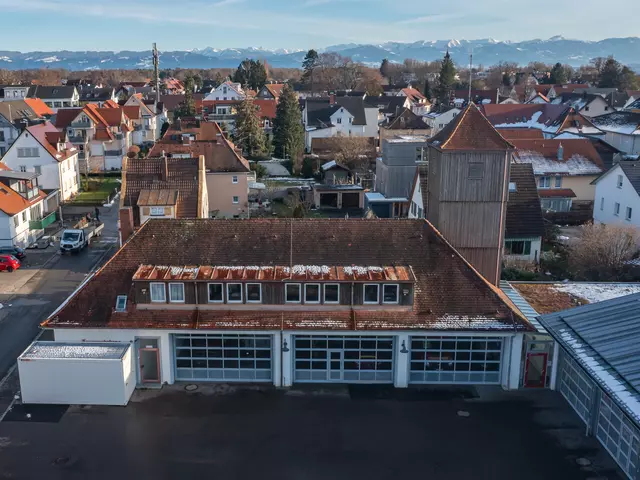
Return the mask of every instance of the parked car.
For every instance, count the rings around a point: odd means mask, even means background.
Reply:
[[[21,261],[26,257],[26,255],[25,251],[21,248],[12,246],[13,247],[0,247],[0,255],[11,255]]]
[[[20,262],[17,258],[12,255],[0,255],[0,271],[4,271],[11,272],[20,268]]]

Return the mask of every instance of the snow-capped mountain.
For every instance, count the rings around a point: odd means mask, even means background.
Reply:
[[[534,61],[550,63],[560,62],[576,66],[588,63],[591,58],[613,55],[621,62],[637,68],[640,64],[640,37],[612,38],[599,41],[587,41],[567,39],[561,36],[555,36],[545,40],[537,39],[520,42],[501,41],[491,38],[472,40],[456,39],[409,42],[389,42],[375,45],[350,43],[331,46],[317,50],[321,52],[334,52],[350,57],[355,61],[371,65],[379,64],[385,57],[393,62],[401,62],[408,58],[423,61],[430,61],[441,59],[447,49],[456,63],[463,65],[468,64],[469,53],[473,52],[474,64],[492,65],[501,61],[525,64]],[[70,70],[87,70],[113,68],[128,69],[151,68],[151,52],[119,51],[56,51],[23,53],[11,51],[0,51],[0,69],[64,68]],[[161,51],[161,67],[166,68],[234,68],[245,58],[265,60],[273,67],[299,68],[306,52],[298,49],[283,49],[271,50],[258,47],[220,49],[209,47],[187,51]]]

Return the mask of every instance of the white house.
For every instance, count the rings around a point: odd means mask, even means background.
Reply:
[[[590,94],[584,93],[580,94],[576,93],[565,93],[555,98],[550,102],[553,104],[560,104],[570,106],[583,115],[589,117],[595,117],[607,114],[616,110],[609,105],[603,96],[596,94]]]
[[[4,96],[0,97],[0,101],[4,101],[21,100],[27,97],[27,94],[29,90],[29,86],[5,86],[3,90]]]
[[[593,216],[594,223],[631,225],[640,228],[640,163],[624,161],[616,164],[609,170],[595,180],[595,202]]]
[[[137,127],[139,126],[140,130],[142,133],[141,137],[142,143],[133,142],[138,145],[144,143],[150,143],[154,142],[160,138],[161,128],[164,123],[161,119],[161,116],[152,111],[150,107],[146,105],[142,98],[142,96],[138,94],[134,94],[129,98],[125,104],[125,107],[132,106],[140,107],[140,115],[139,122],[134,121]]]
[[[596,127],[605,132],[605,141],[619,150],[628,154],[640,154],[640,113],[629,111],[620,111],[590,119]]]
[[[424,116],[424,121],[430,126],[432,135],[436,134],[441,130],[461,112],[460,108],[453,107],[441,112],[439,111],[432,111]]]
[[[61,108],[68,108],[80,106],[80,96],[78,91],[75,86],[36,86],[30,86],[27,96],[29,98],[40,98],[49,107],[55,112]]]
[[[79,187],[78,151],[67,139],[66,132],[59,132],[54,125],[47,121],[47,122],[26,128],[20,135],[2,158],[2,162],[11,169],[21,172],[34,172],[40,176],[40,186],[44,189],[60,189],[60,201],[67,201],[77,194]]]
[[[46,193],[38,188],[37,179],[38,175],[33,172],[15,172],[2,165],[0,169],[0,246],[17,246],[25,249],[43,235],[45,226],[55,220],[55,213],[47,214],[45,204]]]
[[[226,81],[221,84],[210,93],[204,98],[205,101],[220,100],[242,100],[246,98],[246,94],[242,88],[241,84],[232,82],[230,81]]]

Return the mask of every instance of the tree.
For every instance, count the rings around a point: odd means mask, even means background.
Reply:
[[[502,81],[502,85],[508,87],[512,86],[511,85],[511,76],[509,75],[510,74],[506,72],[503,74]]]
[[[165,121],[162,125],[160,134],[160,138],[162,138],[168,129],[170,125],[170,123]]]
[[[450,100],[450,90],[454,87],[456,73],[456,69],[448,51],[447,51],[442,62],[438,84],[435,94],[439,104],[444,105],[448,105]]]
[[[552,84],[566,84],[568,80],[567,75],[566,69],[562,64],[558,62],[553,67],[550,72],[549,83]]]
[[[627,262],[632,258],[638,249],[637,245],[640,238],[640,234],[637,228],[631,226],[610,224],[611,225],[589,224],[581,227],[578,239],[569,249],[569,266],[574,271],[578,278],[593,281],[609,281],[618,278],[627,266]]]
[[[617,88],[620,82],[621,64],[615,60],[613,56],[611,56],[606,59],[600,70],[600,76],[598,86],[602,88]]]
[[[297,96],[289,84],[284,84],[276,110],[276,116],[273,123],[273,143],[275,156],[279,158],[290,158],[293,163],[293,167],[296,172],[300,171],[302,155],[304,150],[304,133],[299,104]]]
[[[221,73],[221,72],[217,71],[214,79],[215,85],[215,87],[217,87],[223,83],[224,83],[225,79]]]
[[[431,101],[432,95],[430,84],[428,78],[426,78],[425,81],[424,85],[424,89],[423,93],[426,98],[430,101]]]
[[[267,80],[267,74],[266,65],[260,61],[252,61],[250,66],[249,85],[252,90],[258,91],[263,88]]]
[[[268,173],[267,168],[257,162],[252,162],[250,165],[250,169],[255,172],[258,179],[263,179],[261,178],[267,177]]]
[[[374,147],[370,140],[366,137],[350,136],[337,136],[330,139],[329,145],[328,149],[333,153],[337,162],[354,171],[363,173],[367,171],[375,155]]]
[[[234,134],[234,140],[237,145],[241,147],[245,155],[250,159],[257,159],[264,158],[267,151],[266,141],[266,137],[257,114],[257,109],[252,98],[247,97],[240,103],[237,113]]]
[[[197,74],[196,74],[192,76],[193,80],[193,81],[195,89],[198,90],[202,89],[203,85],[203,79],[201,75]]]
[[[310,88],[312,87],[312,82],[313,72],[317,65],[318,61],[318,54],[316,50],[310,49],[305,56],[302,63],[303,70],[303,74],[301,80],[304,85]]]
[[[232,82],[238,83],[243,86],[248,86],[249,82],[251,67],[251,59],[246,59],[242,60],[238,67],[235,71],[232,78]]]
[[[382,84],[383,78],[377,70],[369,68],[361,68],[360,75],[356,89],[360,91],[364,91],[370,96],[377,96],[383,94]]]
[[[184,83],[185,91],[185,98],[183,102],[178,106],[174,112],[174,119],[182,117],[191,117],[195,116],[196,112],[195,101],[193,97],[194,87],[194,78],[190,76],[185,79]]]
[[[384,78],[388,78],[390,71],[390,67],[389,62],[387,58],[384,58],[381,63],[381,65],[379,69],[380,73]]]

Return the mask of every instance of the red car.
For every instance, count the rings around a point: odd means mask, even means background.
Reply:
[[[12,255],[0,255],[0,271],[5,271],[12,272],[20,267],[20,261]]]

